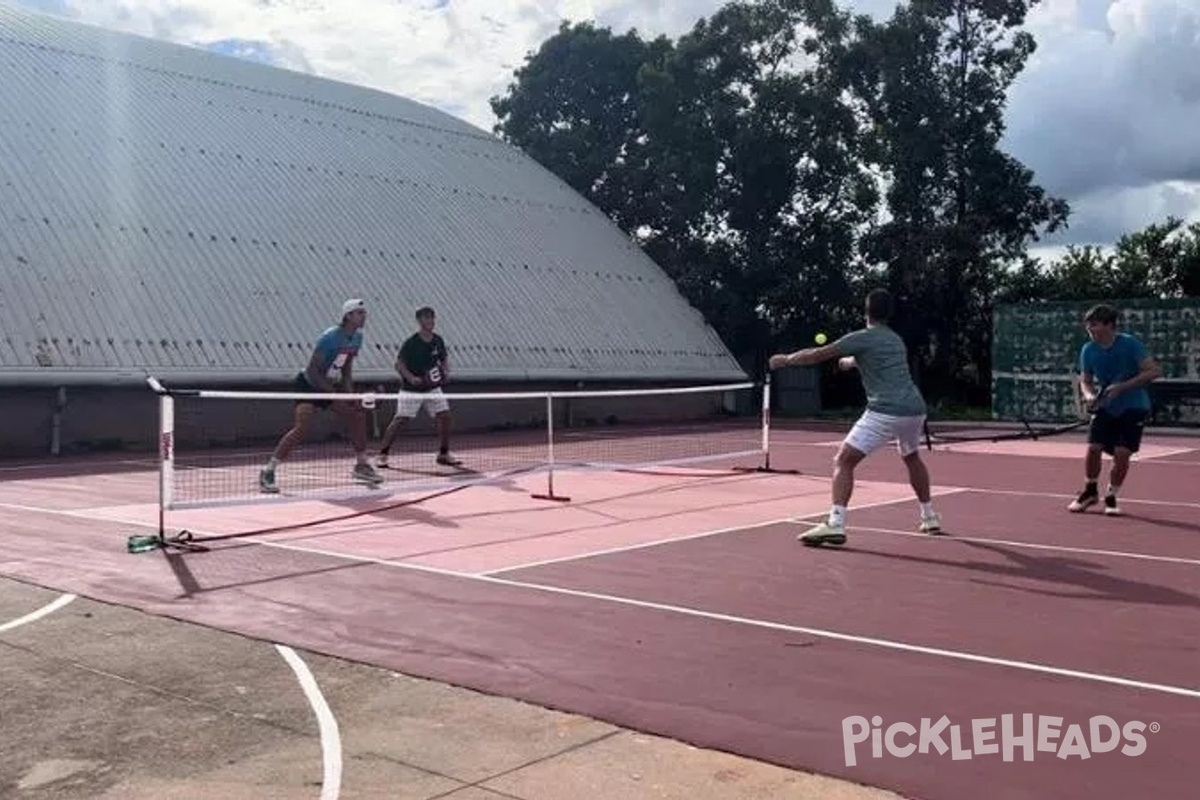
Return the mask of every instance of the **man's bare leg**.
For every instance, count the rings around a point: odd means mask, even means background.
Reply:
[[[275,493],[279,492],[275,477],[276,467],[288,457],[291,453],[306,437],[311,426],[311,418],[315,408],[311,403],[298,403],[295,407],[293,425],[281,438],[277,444],[266,466],[260,473],[260,489],[267,493]]]
[[[366,409],[359,404],[351,402],[337,402],[334,407],[336,411],[343,419],[347,426],[348,433],[356,459],[356,463],[353,472],[353,477],[358,480],[370,483],[380,483],[382,479],[371,465],[367,462],[366,449],[367,440],[366,431]]]
[[[845,520],[848,506],[853,493],[855,478],[854,472],[858,464],[865,458],[865,454],[844,442],[835,457],[831,489],[832,506],[826,521],[810,529],[798,537],[801,542],[812,545],[823,544],[841,544],[845,542]]]
[[[931,483],[929,471],[918,451],[903,457],[909,476],[909,480],[920,505],[920,531],[928,533],[935,533],[940,532],[941,528],[940,518],[933,509]]]
[[[442,411],[436,415],[436,420],[439,437],[439,453],[437,459],[438,464],[454,466],[461,464],[459,460],[450,455],[449,448],[451,421],[450,411]]]

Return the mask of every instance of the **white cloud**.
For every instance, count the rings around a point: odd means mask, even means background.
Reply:
[[[1037,179],[1048,191],[1067,198],[1073,207],[1070,229],[1050,241],[1109,244],[1123,232],[1134,230],[1173,214],[1191,220],[1200,217],[1200,139],[1193,134],[1200,126],[1200,3],[1190,0],[1050,0],[1030,14],[1030,28],[1039,41],[1037,53],[1010,93],[1007,148],[1036,173]]]
[[[1040,46],[1010,95],[1006,147],[1036,173],[1036,180],[1051,192],[1067,198],[1074,208],[1070,230],[1044,244],[1054,247],[1069,242],[1111,242],[1122,233],[1174,213],[1189,219],[1200,217],[1200,66],[1200,0],[1044,0],[1028,17]],[[442,109],[489,131],[494,123],[488,99],[505,91],[515,70],[563,21],[592,19],[619,32],[635,27],[644,37],[681,35],[724,3],[720,0],[223,0],[17,0],[24,5],[52,10],[88,23],[197,46],[239,39],[268,49],[277,65],[399,94]],[[886,17],[895,6],[894,0],[852,0],[856,10]]]

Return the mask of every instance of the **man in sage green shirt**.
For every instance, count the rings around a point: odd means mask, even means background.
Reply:
[[[920,507],[919,531],[936,534],[941,531],[940,518],[933,508],[928,470],[920,456],[920,447],[927,411],[926,404],[910,373],[906,344],[888,324],[893,314],[893,300],[888,290],[876,289],[866,299],[866,327],[849,333],[825,346],[772,356],[769,367],[773,370],[792,365],[812,365],[836,358],[842,370],[858,368],[867,398],[866,408],[841,445],[835,459],[832,486],[832,507],[826,520],[798,537],[805,545],[842,544],[846,541],[845,521],[854,483],[854,470],[861,461],[880,447],[894,441],[903,460]]]

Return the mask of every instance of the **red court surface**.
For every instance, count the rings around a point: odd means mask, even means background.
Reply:
[[[1081,439],[1073,434],[1031,441],[941,446],[927,455],[947,533],[933,538],[915,533],[916,506],[894,453],[878,453],[862,467],[849,517],[849,541],[843,548],[804,548],[794,536],[828,509],[829,467],[837,431],[777,431],[773,436],[772,466],[801,470],[796,474],[667,468],[651,472],[558,473],[555,484],[571,503],[535,501],[545,476],[521,476],[499,487],[475,486],[417,502],[316,501],[171,512],[167,528],[209,538],[209,552],[126,553],[127,536],[154,531],[157,474],[150,460],[52,462],[0,468],[0,574],[63,591],[594,717],[619,725],[933,800],[959,800],[977,791],[990,798],[1073,798],[1190,797],[1200,776],[1200,493],[1200,439],[1150,434],[1123,494],[1124,517],[1068,513],[1065,506],[1081,485]]]

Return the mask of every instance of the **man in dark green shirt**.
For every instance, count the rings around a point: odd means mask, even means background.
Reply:
[[[438,428],[440,445],[436,463],[456,467],[462,463],[449,453],[450,414],[448,402],[441,388],[448,379],[448,352],[444,339],[434,331],[437,316],[431,307],[422,307],[415,312],[419,330],[404,342],[396,360],[395,367],[401,378],[401,385],[397,400],[396,414],[384,434],[376,464],[381,467],[388,467],[388,456],[395,437],[407,420],[415,418],[423,407],[435,418]]]

